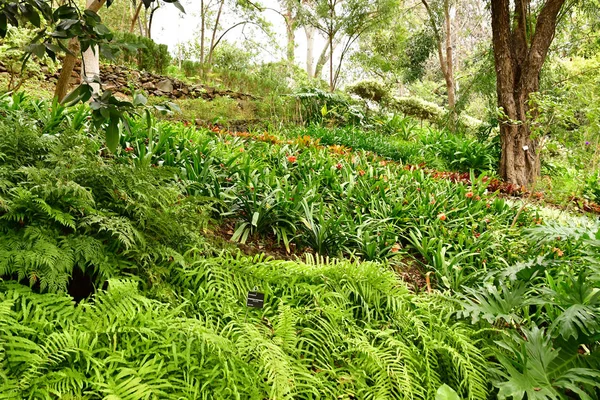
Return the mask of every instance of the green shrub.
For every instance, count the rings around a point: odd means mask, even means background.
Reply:
[[[151,39],[133,34],[122,32],[115,32],[114,41],[122,44],[121,49],[114,62],[121,63],[136,67],[140,71],[147,71],[162,74],[166,69],[171,61],[171,57],[167,46],[162,44],[158,44]]]
[[[24,64],[23,56],[25,48],[28,46],[35,35],[35,31],[25,28],[15,28],[9,26],[6,36],[0,39],[0,63],[5,67],[9,74],[8,91],[17,90],[28,79],[35,78],[40,79],[44,79],[43,68],[50,72],[54,72],[56,68],[55,62],[45,55],[41,60],[31,56]]]
[[[370,100],[379,103],[389,100],[389,93],[390,89],[385,87],[383,84],[378,81],[362,81],[354,84],[346,88],[346,91],[349,93],[354,94],[365,100]]]
[[[600,172],[595,172],[597,173],[592,174],[586,179],[584,189],[584,196],[590,200],[600,204]]]

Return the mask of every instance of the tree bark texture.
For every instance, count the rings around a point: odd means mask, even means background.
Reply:
[[[76,61],[81,50],[78,38],[72,38],[69,42],[68,48],[70,52],[65,55],[60,75],[55,88],[55,97],[60,101],[62,101],[66,95],[71,77]],[[101,8],[105,4],[106,0],[88,0],[88,5],[87,9],[97,13]]]
[[[539,75],[554,36],[559,13],[566,0],[547,0],[538,15],[534,31],[530,31],[527,21],[531,20],[530,11],[530,0],[514,0],[514,11],[510,10],[511,0],[491,0],[493,45],[496,69],[498,106],[503,109],[503,116],[500,122],[502,153],[500,164],[500,174],[505,181],[522,186],[526,186],[534,182],[540,171],[540,164],[537,139],[531,137],[530,118],[535,118],[535,110],[531,110],[529,105],[530,95],[539,90]]]
[[[304,27],[306,38],[307,46],[306,63],[306,67],[307,75],[311,78],[315,76],[314,67],[314,51],[315,33],[316,29],[314,27],[306,25]]]
[[[99,51],[99,46],[93,46],[95,47],[90,47],[83,52],[82,57],[82,66],[81,77],[82,81],[86,80],[91,82],[92,81],[101,79],[100,78]],[[92,83],[91,86],[96,94],[100,91],[100,83]],[[90,7],[95,0],[87,0],[86,7]]]

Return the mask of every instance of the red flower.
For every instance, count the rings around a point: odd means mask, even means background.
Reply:
[[[127,152],[133,152],[134,150],[134,148],[132,147],[126,147],[125,150]]]
[[[343,166],[341,163],[337,163],[336,166],[337,169],[340,170],[344,167]]]
[[[295,163],[297,161],[297,157],[292,155],[291,155],[287,157],[287,161],[291,163]]]
[[[473,197],[473,193],[471,192],[467,192],[465,196],[468,198],[472,198]]]
[[[447,217],[444,213],[440,213],[438,216],[438,217],[441,221],[445,221],[447,218]]]

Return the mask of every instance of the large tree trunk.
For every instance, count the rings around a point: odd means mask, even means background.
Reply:
[[[55,90],[55,97],[60,101],[62,101],[66,95],[71,77],[78,55],[80,52],[80,45],[77,38],[72,38],[69,42],[68,49],[71,51],[65,55],[62,68]],[[88,5],[87,9],[97,13],[101,8],[105,4],[106,0],[88,0]]]
[[[531,19],[529,13],[531,9],[530,0],[514,0],[514,13],[510,11],[510,0],[493,0],[491,3],[492,19],[493,46],[496,66],[498,104],[503,110],[504,115],[500,122],[502,149],[500,173],[504,180],[519,185],[526,186],[534,182],[540,171],[540,163],[536,140],[531,138],[530,117],[536,118],[529,110],[530,95],[539,90],[539,76],[550,45],[553,39],[559,13],[566,0],[547,0],[538,15],[535,28],[532,34],[528,29],[528,23]]]
[[[530,93],[514,93],[508,92],[502,94],[499,98],[499,105],[503,108],[505,115],[505,119],[501,122],[500,129],[502,148],[502,152],[500,164],[500,174],[504,180],[518,185],[525,186],[535,181],[540,172],[540,163],[537,145],[537,140],[531,138],[531,132],[528,119],[528,101]]]

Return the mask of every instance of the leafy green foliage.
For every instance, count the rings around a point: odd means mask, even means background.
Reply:
[[[445,381],[466,398],[484,398],[487,391],[485,360],[477,346],[477,331],[446,319],[452,308],[442,297],[414,296],[398,283],[394,275],[377,264],[310,260],[306,263],[280,262],[238,257],[221,257],[201,260],[172,269],[173,294],[185,302],[176,306],[150,299],[139,292],[134,280],[109,280],[108,289],[74,307],[69,298],[61,295],[39,295],[11,282],[0,286],[0,303],[3,317],[0,323],[0,340],[6,376],[0,387],[5,398],[59,395],[115,397],[133,399],[157,396],[168,399],[195,398],[217,393],[223,398],[318,398],[356,395],[366,398],[404,398],[408,394],[415,398],[431,398]],[[256,286],[266,293],[265,309],[247,313],[243,308],[245,292]]]
[[[117,32],[114,37],[114,41],[122,43],[120,47],[120,52],[115,55],[114,59],[110,61],[120,64],[133,65],[140,71],[148,71],[161,74],[166,70],[171,61],[171,57],[169,53],[166,45],[155,43],[152,39],[125,32]]]
[[[150,274],[158,265],[179,258],[178,254],[187,250],[187,238],[198,237],[197,230],[205,225],[208,216],[201,201],[186,198],[185,185],[174,183],[169,172],[150,168],[137,168],[126,163],[118,163],[100,156],[101,143],[95,139],[85,139],[80,131],[74,130],[71,121],[82,120],[78,108],[70,111],[60,108],[53,120],[43,124],[40,130],[29,115],[18,110],[9,113],[0,123],[0,149],[4,162],[0,169],[1,182],[0,189],[0,275],[27,281],[42,290],[64,291],[75,268],[85,272],[100,283],[118,270],[143,270]],[[194,217],[188,217],[176,228],[169,221],[193,210]]]
[[[332,134],[384,153],[359,130],[312,128],[282,135],[223,132],[155,121],[151,114],[123,116],[126,132],[117,138],[116,152],[107,153],[98,137],[87,105],[70,108],[14,95],[0,98],[0,250],[0,339],[1,391],[3,398],[202,398],[217,393],[223,398],[469,398],[565,398],[571,394],[592,399],[597,390],[599,324],[600,228],[592,223],[569,226],[552,223],[523,231],[534,219],[528,210],[517,211],[507,200],[489,195],[485,178],[471,175],[469,187],[380,157],[374,153],[325,142]],[[317,255],[294,261],[271,260],[262,255],[251,258],[212,248],[204,235],[222,228],[210,224],[214,220],[227,225],[232,239],[247,242],[276,239],[288,251],[306,248]],[[398,129],[386,134],[390,151],[404,140],[403,123],[429,150],[420,157],[448,158],[457,139],[446,132],[422,131],[405,120],[390,123]],[[428,293],[413,293],[395,274],[407,262],[428,275]],[[96,285],[75,304],[68,294],[82,274]],[[266,295],[264,309],[245,309],[245,295],[255,288]],[[325,138],[319,143],[306,133]]]

